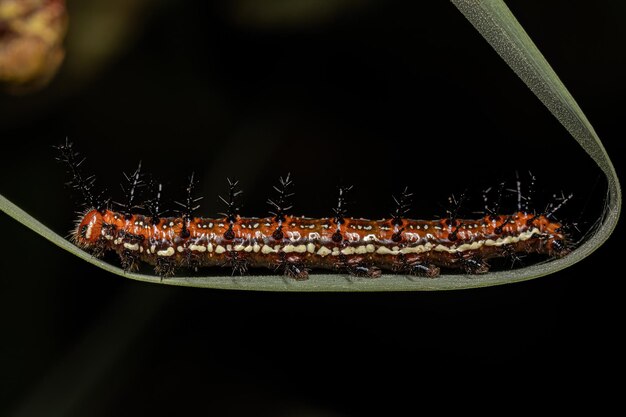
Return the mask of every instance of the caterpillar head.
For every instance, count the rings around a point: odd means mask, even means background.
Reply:
[[[73,232],[73,241],[79,246],[85,248],[95,245],[100,236],[103,222],[103,215],[97,210],[93,209],[88,211],[80,218],[76,228]]]

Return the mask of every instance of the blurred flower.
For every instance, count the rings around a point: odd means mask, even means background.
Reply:
[[[67,16],[65,4],[65,0],[0,0],[0,82],[9,92],[20,92],[31,91],[45,86],[55,74],[63,60],[65,54],[62,43],[67,27]]]

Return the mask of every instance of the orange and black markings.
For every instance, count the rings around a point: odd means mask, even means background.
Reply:
[[[391,220],[370,221],[365,219],[343,218],[343,223],[336,223],[334,218],[317,219],[286,216],[281,223],[281,235],[276,234],[278,223],[275,218],[249,218],[237,216],[232,223],[226,218],[211,219],[198,217],[186,220],[181,217],[155,219],[142,215],[125,216],[107,209],[103,212],[93,209],[84,214],[74,233],[74,242],[82,248],[117,252],[124,263],[132,269],[139,261],[154,265],[159,275],[171,275],[177,268],[191,266],[198,267],[233,266],[233,262],[252,268],[269,268],[273,270],[283,265],[285,273],[301,279],[307,278],[309,269],[344,270],[355,274],[375,277],[383,271],[436,277],[441,269],[457,269],[470,274],[488,272],[487,260],[516,254],[537,253],[558,257],[565,254],[564,244],[566,237],[560,232],[562,225],[542,215],[538,216],[520,212],[505,216],[487,216],[477,219],[425,221],[421,220],[404,220],[401,225]]]

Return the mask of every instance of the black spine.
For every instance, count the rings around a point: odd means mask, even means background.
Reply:
[[[241,190],[237,190],[237,188],[239,181],[232,181],[228,178],[227,178],[229,189],[228,199],[223,198],[222,196],[218,196],[221,201],[225,204],[227,209],[226,212],[220,213],[219,214],[225,217],[229,223],[229,227],[227,231],[223,235],[225,239],[231,240],[235,238],[235,234],[232,226],[236,223],[238,214],[240,209],[237,199],[243,192]]]
[[[197,184],[197,182],[194,177],[194,173],[192,172],[189,178],[188,184],[186,188],[186,197],[184,202],[174,201],[179,206],[183,208],[179,212],[183,220],[183,227],[181,233],[181,237],[185,238],[189,236],[188,226],[192,218],[193,214],[200,206],[198,203],[204,197],[194,197],[194,190]]]
[[[153,180],[149,181],[149,187],[151,198],[144,202],[144,206],[148,214],[151,217],[153,225],[159,223],[160,219],[165,213],[165,211],[161,209],[162,184]]]
[[[482,198],[483,196],[484,207],[485,213],[493,219],[497,216],[500,211],[502,200],[503,193],[505,185],[505,182],[501,182],[496,189],[496,197],[493,203],[490,204],[489,200],[490,200],[489,196],[493,190],[493,186],[483,191]]]
[[[274,210],[270,212],[276,222],[281,223],[285,221],[285,217],[288,211],[292,209],[293,205],[289,205],[289,199],[295,194],[289,190],[293,187],[293,182],[288,172],[285,178],[279,178],[279,185],[273,187],[277,194],[276,200],[268,199],[267,202]]]
[[[140,161],[135,171],[129,175],[123,172],[124,178],[124,182],[120,185],[124,195],[124,200],[121,202],[114,202],[120,209],[122,213],[126,218],[130,218],[135,210],[143,207],[137,205],[136,202],[140,191],[145,185],[145,184],[141,170],[141,161]]]
[[[226,207],[226,211],[218,214],[225,217],[226,217],[228,222],[231,224],[235,223],[240,209],[239,205],[237,201],[238,197],[244,192],[237,189],[239,182],[238,180],[232,181],[228,178],[227,179],[229,188],[228,195],[228,199],[223,198],[222,196],[217,196]]]
[[[346,196],[349,191],[354,187],[351,186],[338,186],[338,197],[337,206],[333,210],[335,216],[334,218],[335,224],[339,225],[343,223],[347,213],[347,203]]]
[[[392,197],[395,203],[395,211],[391,214],[392,218],[392,224],[396,226],[401,226],[403,223],[403,219],[410,210],[410,207],[413,194],[408,192],[408,187],[405,187],[399,197],[393,196]]]
[[[97,194],[94,192],[96,177],[93,175],[85,177],[80,167],[86,159],[81,157],[79,153],[74,150],[73,145],[67,137],[65,143],[54,147],[59,151],[59,155],[56,159],[66,165],[67,171],[71,178],[66,184],[74,190],[82,195],[82,205],[87,208],[94,208],[102,212],[108,207],[108,199],[104,199],[103,192]]]

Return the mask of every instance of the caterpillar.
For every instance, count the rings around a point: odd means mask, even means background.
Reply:
[[[110,202],[93,194],[94,177],[83,178],[79,168],[78,154],[73,151],[72,144],[67,142],[58,148],[73,177],[71,185],[82,192],[87,209],[81,213],[71,234],[73,243],[99,257],[107,252],[116,252],[125,271],[136,271],[142,263],[152,265],[156,274],[164,278],[175,274],[180,268],[227,267],[234,273],[245,274],[249,269],[268,268],[294,279],[308,279],[312,270],[331,270],[371,278],[379,277],[383,271],[427,277],[437,277],[441,270],[456,270],[466,274],[481,274],[489,271],[489,260],[535,253],[551,257],[561,257],[569,253],[571,244],[562,224],[554,219],[554,214],[571,196],[549,206],[549,210],[538,214],[522,203],[518,180],[518,210],[504,215],[490,208],[485,215],[477,218],[458,218],[454,209],[444,218],[433,220],[415,220],[407,218],[411,195],[407,189],[395,200],[395,210],[389,219],[375,220],[347,217],[346,196],[351,187],[340,187],[337,205],[331,217],[321,218],[296,217],[289,213],[292,181],[289,174],[275,186],[276,198],[267,200],[272,209],[268,217],[244,217],[239,214],[237,181],[229,181],[229,196],[221,199],[227,210],[215,219],[193,216],[200,198],[193,198],[194,179],[192,174],[189,182],[186,201],[177,203],[181,208],[176,216],[164,217],[160,209],[161,184],[153,184],[154,197],[142,206],[146,214],[137,213],[137,188],[146,185],[141,178],[141,166],[131,175],[126,175],[126,202],[116,204],[122,209],[112,210]]]

